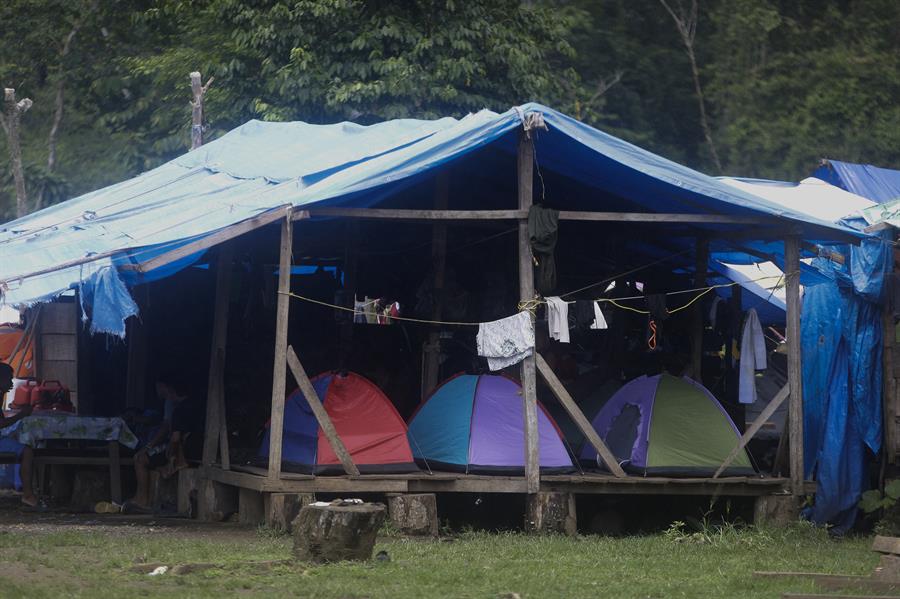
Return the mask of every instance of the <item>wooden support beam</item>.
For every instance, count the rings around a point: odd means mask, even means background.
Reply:
[[[290,208],[283,213],[281,233],[277,304],[276,313],[276,335],[274,352],[273,381],[271,404],[269,459],[268,478],[273,481],[281,478],[282,447],[287,356],[287,342],[291,276],[292,244],[293,223],[291,219]]]
[[[287,363],[302,393],[306,399],[331,447],[340,461],[346,474],[353,476],[359,476],[360,472],[340,438],[330,418],[324,408],[314,388],[293,349],[290,345],[286,353]],[[275,437],[270,432],[270,438]],[[272,449],[270,444],[270,454]]]
[[[223,425],[225,416],[224,385],[225,354],[227,342],[227,331],[233,255],[233,245],[225,244],[220,246],[215,265],[216,275],[213,322],[211,341],[207,391],[206,431],[204,439],[202,463],[207,466],[217,461],[216,449],[222,449],[222,464],[228,461],[227,451],[227,433],[223,434]]]
[[[527,214],[533,202],[533,179],[534,153],[533,138],[529,132],[522,130],[519,134],[517,158],[518,192],[518,207],[520,212],[524,212],[526,217],[519,220],[518,227],[518,253],[520,298],[523,302],[532,300],[535,296],[533,262],[527,220]],[[537,412],[535,356],[531,354],[521,362],[521,383],[523,391],[526,489],[529,495],[540,491],[540,465]]]
[[[744,433],[738,443],[719,467],[714,474],[712,478],[718,478],[744,448],[758,431],[768,420],[781,405],[789,395],[790,391],[790,385],[788,384],[781,389],[758,416],[751,425]]]
[[[221,229],[209,235],[143,262],[136,264],[125,265],[119,268],[125,270],[134,270],[144,273],[166,265],[234,238],[284,218],[285,210],[291,208],[282,206],[270,210],[251,218]],[[106,253],[107,256],[128,251],[124,249]],[[102,256],[98,255],[76,262],[81,263],[95,259]],[[62,264],[59,268],[66,266]]]
[[[420,221],[437,220],[519,220],[527,217],[527,209],[518,208],[518,210],[442,210],[356,208],[330,207],[310,207],[298,213],[298,217],[331,217]],[[564,211],[559,212],[559,220],[610,222],[711,224],[755,225],[777,223],[778,219],[752,216],[740,216],[709,214],[654,213],[628,212]]]
[[[122,503],[122,497],[121,470],[119,441],[110,441],[108,445],[108,450],[110,474],[110,480],[111,500],[116,503]]]
[[[800,240],[796,237],[788,237],[784,243],[785,266],[787,301],[786,320],[786,336],[788,347],[788,382],[790,389],[789,419],[790,435],[790,474],[793,494],[798,495],[803,494],[804,467],[803,450],[803,416],[802,371],[800,328],[800,290],[799,271],[800,265],[799,256]]]
[[[692,378],[702,384],[702,373],[703,341],[705,325],[705,320],[702,302],[698,301],[694,306],[693,310],[692,343]],[[706,279],[709,257],[709,240],[699,236],[696,241],[694,288],[700,288],[705,287],[707,283]]]
[[[133,297],[139,308],[139,313],[137,317],[129,318],[126,324],[127,358],[126,375],[126,406],[143,411],[145,404],[148,351],[148,332],[150,324],[147,298],[149,291],[149,285],[141,285],[132,290]]]
[[[599,436],[580,408],[544,359],[540,354],[535,354],[535,360],[537,369],[570,417],[588,441],[597,451],[606,466],[614,476],[621,478],[627,476],[612,453]]]
[[[447,227],[445,223],[439,222],[433,225],[432,242],[432,263],[434,271],[432,299],[433,303],[431,317],[432,321],[440,321],[443,313],[443,307],[446,261]],[[425,362],[422,385],[421,402],[436,388],[439,379],[440,351],[440,330],[436,328],[429,332],[425,348],[424,358]],[[435,195],[434,202],[435,208],[441,210],[446,209],[449,197],[449,177],[447,171],[438,174],[435,183]]]

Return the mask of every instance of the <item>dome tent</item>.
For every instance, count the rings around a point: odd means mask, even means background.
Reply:
[[[521,388],[517,382],[503,376],[459,374],[445,381],[419,408],[410,421],[409,435],[416,460],[432,468],[464,471],[470,473],[524,472],[524,421]],[[538,403],[539,464],[543,471],[572,471],[574,466],[556,424],[540,403]]]
[[[359,374],[328,372],[314,377],[311,381],[340,438],[354,462],[362,473],[403,473],[417,470],[408,444],[406,424],[391,402],[375,384]],[[282,450],[282,470],[303,473],[343,473],[342,467],[301,391],[297,389],[285,399]],[[268,464],[271,432],[267,429],[254,462],[261,465]]]
[[[712,475],[738,443],[741,435],[733,422],[714,396],[705,387],[690,379],[663,374],[654,376],[642,376],[627,383],[606,403],[592,420],[593,427],[622,465],[624,470],[643,474],[653,474],[673,476]],[[747,452],[743,449],[725,471],[724,475],[751,475],[756,473]],[[586,444],[579,456],[583,462],[598,464],[596,449]]]

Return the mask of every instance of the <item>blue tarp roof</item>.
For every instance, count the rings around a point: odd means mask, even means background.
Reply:
[[[900,199],[900,170],[896,170],[864,164],[858,164],[833,160],[826,160],[811,176],[821,179],[836,186],[879,203],[883,203]]]
[[[595,189],[605,201],[580,199],[577,208],[603,210],[632,208],[642,211],[780,217],[778,223],[792,227],[812,242],[830,242],[860,235],[854,230],[809,216],[762,199],[604,133],[542,105],[530,103],[499,114],[485,110],[461,119],[446,118],[430,121],[405,119],[364,126],[348,123],[321,125],[250,121],[202,147],[132,179],[92,192],[0,226],[0,282],[4,287],[4,303],[27,304],[47,300],[68,289],[105,277],[104,271],[127,262],[141,262],[232,225],[267,212],[321,202],[359,207],[373,206],[437,167],[488,146],[511,156],[515,154],[517,136],[527,113],[540,113],[549,130],[536,132],[536,153],[541,167]],[[134,271],[120,271],[129,284],[164,276],[193,262],[190,258],[135,279]],[[508,180],[512,173],[496,173],[487,163],[477,175],[482,179]],[[774,244],[759,243],[757,248],[772,253]],[[720,225],[707,228],[734,230],[739,227]],[[91,263],[67,265],[93,256]],[[466,168],[479,169],[477,161]]]

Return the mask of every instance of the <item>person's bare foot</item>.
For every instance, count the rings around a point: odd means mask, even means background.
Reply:
[[[22,495],[21,499],[21,503],[26,506],[34,508],[38,506],[38,499],[32,494],[27,495]]]

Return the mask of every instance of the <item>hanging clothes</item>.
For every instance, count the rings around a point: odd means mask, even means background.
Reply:
[[[533,321],[530,313],[525,310],[515,315],[495,321],[480,324],[476,339],[478,355],[487,358],[488,367],[493,371],[502,369],[515,364],[532,355],[535,343]]]
[[[354,309],[353,322],[357,324],[366,324],[367,322],[365,310],[366,310],[366,301],[358,301],[354,296]]]
[[[552,293],[555,289],[557,279],[554,253],[558,235],[558,219],[559,211],[538,205],[532,205],[529,210],[527,226],[533,255],[537,263],[537,276],[535,280],[536,290],[542,294]]]
[[[739,381],[739,402],[743,404],[755,403],[757,397],[755,375],[756,370],[765,370],[767,366],[767,360],[765,339],[757,313],[755,309],[750,309],[747,313],[745,318],[740,346]]]
[[[576,330],[581,331],[586,331],[592,328],[592,326],[595,320],[595,314],[594,310],[595,302],[588,300],[577,300],[574,305],[575,325]]]
[[[593,306],[594,319],[592,324],[591,324],[590,328],[596,330],[603,330],[608,329],[607,322],[601,309],[598,302],[594,301]]]
[[[547,304],[547,312],[549,333],[551,338],[563,343],[570,343],[570,337],[568,323],[568,304],[557,296],[545,297]]]

